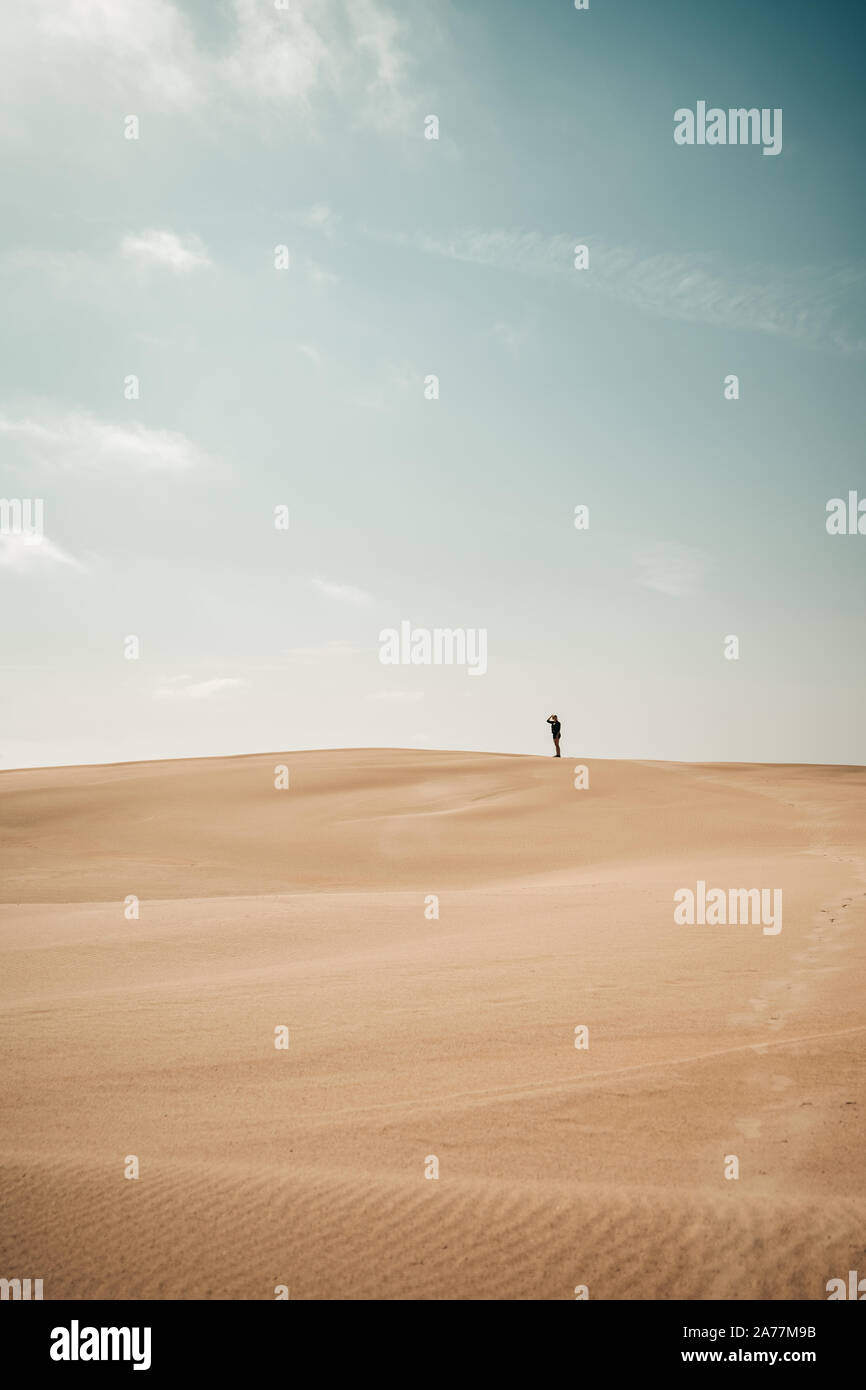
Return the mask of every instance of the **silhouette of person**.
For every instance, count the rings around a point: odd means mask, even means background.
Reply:
[[[555,747],[555,752],[553,756],[560,757],[560,745],[561,725],[556,714],[552,714],[547,721],[551,726],[553,740]]]

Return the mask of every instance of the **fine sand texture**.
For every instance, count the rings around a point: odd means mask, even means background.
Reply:
[[[3,1057],[0,1145],[0,1274],[43,1280],[44,1298],[274,1299],[283,1287],[291,1299],[573,1299],[582,1285],[592,1299],[826,1299],[828,1280],[866,1274],[866,932],[866,768],[669,764],[401,750],[338,750],[13,772],[0,774],[0,1035]],[[674,894],[703,880],[709,887],[782,889],[782,930],[772,935],[760,923],[695,925],[674,921]],[[577,764],[587,765],[590,786],[575,787]]]

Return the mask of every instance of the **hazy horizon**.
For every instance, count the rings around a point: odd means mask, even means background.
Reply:
[[[14,767],[0,768],[0,776],[3,772],[32,771],[50,771],[55,768],[94,768],[168,762],[190,762],[263,757],[305,753],[408,752],[422,756],[428,754],[476,754],[480,757],[499,757],[530,758],[548,755],[548,749],[541,752],[517,752],[499,749],[452,749],[413,744],[395,745],[358,745],[350,746],[264,748],[240,751],[229,751],[172,757],[157,756],[144,758],[105,760],[87,763],[26,764]],[[739,760],[686,760],[671,758],[625,758],[592,757],[594,763],[619,762],[695,765],[730,767],[741,765]],[[863,764],[792,762],[775,763],[767,760],[763,765],[773,767],[804,767],[863,768]],[[563,749],[562,756],[563,760],[579,761],[584,755]],[[763,764],[757,761],[747,766],[759,766]]]

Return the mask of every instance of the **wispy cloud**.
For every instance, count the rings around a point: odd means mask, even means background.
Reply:
[[[41,286],[48,284],[62,293],[65,300],[82,300],[91,304],[96,296],[108,297],[116,303],[120,275],[126,281],[131,266],[142,278],[152,272],[166,272],[181,276],[210,267],[213,263],[206,248],[199,238],[193,235],[181,237],[170,231],[149,231],[127,234],[111,248],[95,248],[88,251],[44,246],[30,247],[19,246],[0,252],[0,276],[12,283],[28,279]]]
[[[788,338],[813,346],[828,346],[846,353],[866,351],[866,338],[849,330],[844,319],[851,295],[866,291],[866,267],[860,265],[802,266],[787,271],[768,265],[726,269],[706,253],[646,253],[609,244],[594,234],[547,236],[534,231],[470,229],[450,235],[383,236],[384,240],[414,247],[427,254],[514,273],[567,279],[574,291],[599,294],[660,317]],[[584,270],[574,270],[574,250],[579,243],[590,247],[590,266]]]
[[[159,700],[198,700],[207,699],[231,689],[236,689],[248,686],[250,682],[239,678],[218,678],[190,684],[184,676],[154,690],[153,698]]]
[[[301,261],[301,266],[305,271],[311,283],[320,287],[333,287],[339,283],[339,276],[316,260],[310,257],[304,257]]]
[[[20,575],[37,577],[61,569],[70,568],[81,571],[87,569],[84,564],[44,536],[37,541],[29,541],[20,535],[0,535],[0,568]]]
[[[330,241],[334,240],[339,219],[330,207],[323,203],[318,203],[295,214],[294,219],[298,224],[308,229],[318,232]]]
[[[637,582],[642,586],[672,597],[684,597],[693,592],[699,585],[711,563],[710,558],[702,551],[672,543],[659,543],[648,547],[634,556],[637,573]]]
[[[172,109],[193,107],[201,98],[199,77],[191,60],[195,52],[192,29],[180,8],[168,0],[150,0],[143,6],[136,0],[71,0],[60,6],[49,0],[31,0],[26,15],[19,16],[16,37],[21,46],[34,38],[43,55],[43,64],[53,57],[67,70],[77,64],[89,64],[91,81],[117,88],[132,80],[153,92],[154,105]]]
[[[146,427],[139,422],[121,425],[99,419],[86,412],[73,412],[59,417],[13,419],[0,413],[0,437],[19,442],[39,457],[63,467],[83,471],[115,470],[183,472],[204,463],[206,456],[181,433]]]
[[[343,585],[323,580],[319,578],[314,578],[309,581],[310,586],[325,597],[357,606],[365,606],[374,601],[372,595],[357,587],[350,585]]]
[[[122,97],[125,110],[134,111],[137,100],[147,112],[178,111],[204,118],[254,121],[263,136],[274,134],[273,112],[288,109],[312,122],[319,99],[343,100],[352,114],[352,124],[400,125],[413,105],[408,42],[425,18],[422,6],[409,17],[376,0],[294,0],[279,8],[270,0],[231,0],[215,9],[201,29],[191,23],[182,5],[165,0],[89,0],[30,0],[11,17],[3,42],[11,75],[25,67],[39,77],[36,94],[72,88],[84,78],[95,101]],[[9,122],[16,134],[26,135],[26,122]]]
[[[354,53],[368,59],[365,86],[371,99],[370,108],[374,122],[383,126],[392,121],[399,125],[403,125],[417,96],[409,88],[410,59],[404,40],[407,33],[407,21],[397,17],[396,9],[387,7],[374,0],[350,0],[348,11],[352,28]],[[416,26],[418,17],[417,12],[409,17],[409,22]]]
[[[121,241],[121,254],[141,267],[157,266],[166,268],[176,273],[184,274],[213,265],[210,257],[200,238],[194,235],[180,236],[168,230],[149,230],[138,234],[129,234]]]

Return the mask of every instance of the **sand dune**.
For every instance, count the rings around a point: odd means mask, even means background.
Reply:
[[[863,1160],[866,871],[863,768],[589,762],[590,788],[574,789],[575,760],[392,750],[337,751],[2,773],[0,834],[6,871],[0,917],[0,1032],[4,1056],[0,1257],[5,1275],[44,1279],[45,1297],[271,1298],[280,1284],[295,1298],[572,1298],[579,1283],[595,1298],[826,1298],[826,1280],[866,1266],[866,1185]],[[677,925],[672,894],[700,879],[715,887],[781,887],[784,927]],[[274,789],[276,765],[289,767],[289,790]],[[740,1179],[725,1180],[726,1155],[739,1157]],[[276,1027],[289,1028],[289,1049],[274,1048]],[[589,1028],[589,1048],[574,1048],[577,1025]],[[123,914],[129,894],[141,900],[137,920]],[[139,1179],[124,1178],[127,1155],[139,1160]],[[438,898],[438,920],[424,914],[431,894]],[[424,1178],[435,1155],[440,1177]]]

